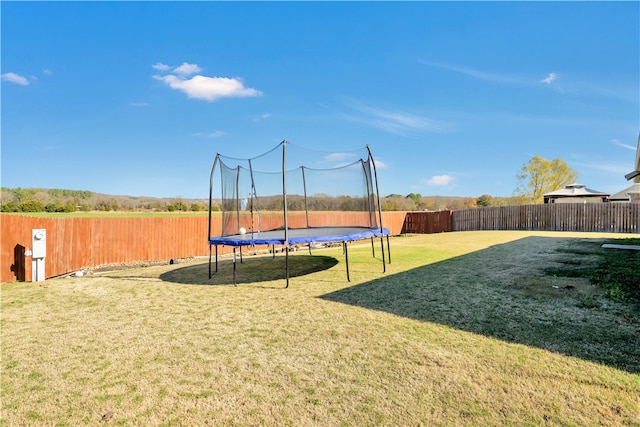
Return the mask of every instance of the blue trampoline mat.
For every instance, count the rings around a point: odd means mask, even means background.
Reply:
[[[389,229],[378,227],[373,228],[353,226],[345,227],[339,227],[317,227],[288,229],[288,239],[289,245],[302,244],[344,242],[360,240],[376,237],[380,237],[389,235]],[[245,234],[240,234],[212,237],[208,240],[211,245],[243,246],[264,245],[285,245],[285,229],[274,230],[258,232],[253,232],[249,231]]]

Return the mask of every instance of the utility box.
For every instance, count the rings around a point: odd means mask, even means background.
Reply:
[[[46,229],[32,229],[32,281],[45,281],[45,269],[46,247]]]

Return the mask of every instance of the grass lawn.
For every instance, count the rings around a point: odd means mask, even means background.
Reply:
[[[92,274],[85,277],[57,279],[39,283],[14,283],[1,286],[1,425],[258,425],[297,426],[428,425],[640,425],[640,310],[627,300],[615,300],[580,274],[557,275],[560,270],[596,265],[604,239],[630,237],[613,234],[491,231],[396,237],[391,239],[392,262],[383,275],[381,260],[372,257],[369,242],[349,245],[350,282],[346,281],[344,256],[340,247],[292,253],[290,288],[284,289],[284,255],[246,256],[237,269],[237,287],[232,286],[232,261],[223,259],[218,273],[210,280],[205,260]],[[640,257],[632,258],[640,270]]]

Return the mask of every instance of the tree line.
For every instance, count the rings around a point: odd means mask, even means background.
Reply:
[[[108,212],[113,211],[156,211],[160,212],[183,211],[203,211],[208,209],[208,200],[184,199],[180,197],[166,199],[150,197],[121,196],[109,195],[83,190],[76,190],[29,188],[10,188],[2,187],[0,191],[0,212],[48,212],[53,213],[57,212],[94,211]]]
[[[2,187],[1,192],[0,211],[32,213],[40,212],[59,213],[82,211],[88,212],[95,211],[107,212],[111,211],[190,212],[206,211],[208,207],[208,200],[184,199],[180,197],[166,199],[149,197],[117,196],[95,193],[89,191],[75,190],[21,188],[10,188]],[[431,196],[425,197],[418,193],[412,193],[405,195],[391,194],[381,198],[380,203],[382,211],[432,211],[462,209],[486,206],[496,206],[513,204],[512,198],[494,197],[485,194],[478,198],[466,197]],[[310,211],[365,211],[369,208],[367,199],[347,196],[331,196],[321,194],[307,197],[306,206]],[[226,201],[225,209],[276,211],[282,210],[283,201],[281,196],[270,196],[251,201]],[[289,195],[287,199],[289,210],[305,210],[305,201],[303,196]],[[212,208],[215,212],[221,210],[221,201],[214,201]]]
[[[578,174],[560,158],[549,160],[535,155],[528,163],[522,166],[517,176],[518,186],[511,197],[494,197],[488,194],[475,197],[424,196],[419,193],[399,194],[390,194],[381,198],[380,204],[382,211],[434,211],[543,203],[543,194],[560,189],[576,181]],[[64,212],[87,211],[155,211],[159,212],[186,211],[195,212],[208,210],[208,199],[184,199],[180,197],[165,199],[161,198],[107,195],[84,190],[26,188],[8,188],[2,187],[0,195],[0,212]],[[308,210],[325,211],[367,210],[369,201],[364,198],[355,198],[348,196],[330,196],[323,194],[318,194],[308,198],[306,202]],[[281,210],[283,206],[282,197],[273,196],[249,201],[238,209]],[[305,210],[305,202],[303,196],[291,195],[288,199],[288,210]],[[211,208],[216,211],[221,209],[221,202],[216,200]],[[236,209],[236,202],[232,202],[226,209]]]

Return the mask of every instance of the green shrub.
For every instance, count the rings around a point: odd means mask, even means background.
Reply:
[[[70,200],[62,207],[62,212],[68,212],[66,213],[74,212],[77,210],[76,203]]]
[[[63,211],[63,207],[56,203],[49,203],[43,207],[46,212],[54,213],[55,212],[61,212]]]
[[[32,199],[19,203],[19,211],[22,212],[42,212],[44,211],[44,207],[42,203],[38,200]]]
[[[10,200],[5,202],[3,201],[0,205],[0,212],[16,212],[18,211],[18,207],[14,201]]]

